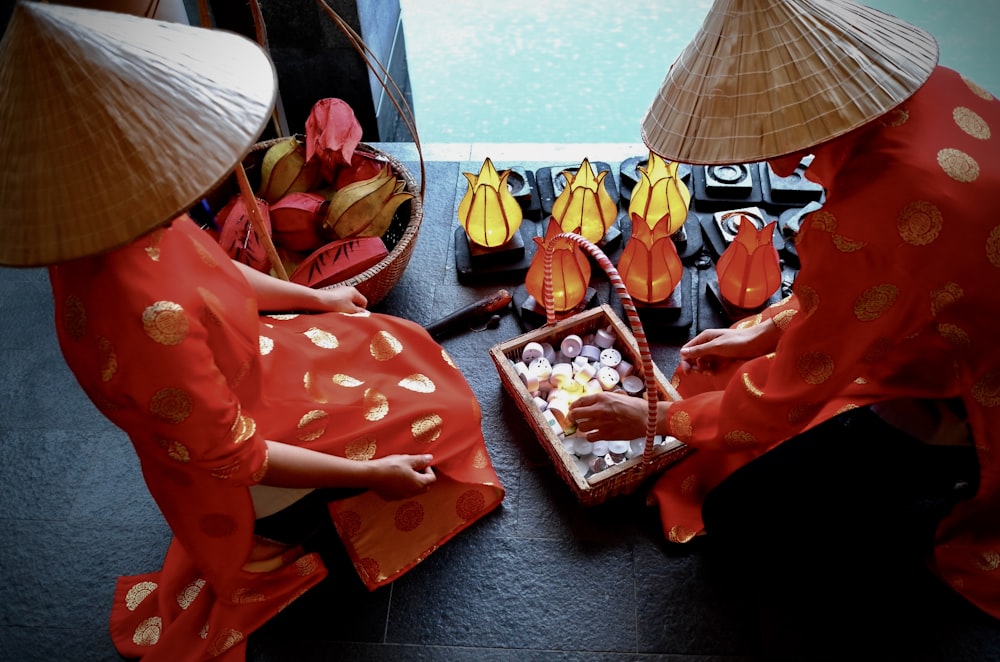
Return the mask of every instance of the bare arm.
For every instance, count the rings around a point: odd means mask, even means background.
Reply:
[[[354,287],[341,287],[330,289],[316,289],[270,276],[241,263],[234,261],[246,278],[257,295],[259,309],[265,311],[284,311],[301,310],[308,311],[359,312],[365,309],[368,300]]]
[[[430,467],[433,458],[430,454],[412,455],[393,455],[366,461],[357,461],[275,441],[268,441],[268,468],[261,484],[279,487],[310,488],[335,487],[372,489],[385,499],[397,499],[419,494],[437,478]]]

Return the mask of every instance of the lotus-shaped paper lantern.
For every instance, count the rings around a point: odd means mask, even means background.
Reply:
[[[616,202],[607,191],[604,181],[609,171],[605,171],[595,174],[588,160],[584,159],[575,175],[569,171],[562,172],[567,184],[553,203],[552,216],[558,223],[562,231],[576,233],[595,244],[601,241],[615,222],[618,210]]]
[[[639,179],[633,190],[629,206],[629,215],[633,218],[637,215],[648,223],[650,228],[666,216],[667,223],[666,233],[671,236],[683,226],[687,216],[691,198],[690,192],[679,176],[678,171],[679,164],[675,162],[666,163],[663,159],[650,151],[646,167],[638,167]]]
[[[321,174],[318,160],[306,162],[306,146],[294,136],[282,140],[269,147],[265,153],[261,166],[261,183],[259,196],[272,205],[284,196],[289,194],[305,192],[311,189],[319,182]]]
[[[544,301],[544,259],[546,243],[553,239],[552,279],[553,306],[554,312],[565,312],[571,310],[584,301],[591,274],[591,266],[589,260],[574,241],[563,238],[553,240],[555,236],[561,234],[563,230],[553,218],[547,227],[545,238],[533,237],[539,248],[533,258],[526,275],[525,287],[528,293],[540,304]]]
[[[778,288],[781,282],[781,268],[778,254],[773,245],[773,236],[776,222],[767,223],[760,231],[748,217],[740,215],[736,237],[719,258],[716,268],[720,294],[724,300],[734,306],[744,309],[754,309],[762,306]]]
[[[383,235],[392,221],[398,207],[414,196],[404,190],[404,183],[396,178],[387,166],[377,175],[369,179],[352,183],[334,192],[330,197],[322,227],[333,238],[343,238],[372,236],[379,237]]]
[[[632,234],[619,259],[618,270],[628,292],[633,299],[649,304],[657,303],[668,299],[681,280],[683,275],[683,268],[675,244],[667,231],[669,218],[664,217],[651,228],[637,214],[632,213]]]
[[[477,176],[470,173],[462,173],[468,181],[468,187],[458,207],[458,219],[472,243],[487,248],[494,248],[502,246],[512,239],[522,223],[523,215],[521,207],[508,188],[507,181],[510,171],[506,170],[500,175],[490,159],[486,158]]]

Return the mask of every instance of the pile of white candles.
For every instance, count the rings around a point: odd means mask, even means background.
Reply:
[[[529,342],[523,346],[520,361],[513,361],[514,368],[547,423],[573,458],[581,474],[586,477],[598,473],[643,453],[646,438],[630,440],[589,440],[579,432],[569,414],[571,404],[582,395],[608,391],[622,392],[639,398],[645,393],[645,382],[634,365],[624,359],[621,351],[615,347],[617,339],[612,327],[606,327],[585,335],[570,334],[561,339],[558,351],[551,343]],[[653,444],[663,444],[663,438],[657,435]]]

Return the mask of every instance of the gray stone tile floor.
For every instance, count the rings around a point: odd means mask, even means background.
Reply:
[[[808,620],[811,604],[776,604],[719,557],[709,537],[684,546],[665,542],[655,512],[645,506],[642,493],[583,508],[560,480],[530,428],[503,390],[488,354],[489,347],[523,333],[514,314],[506,314],[496,329],[457,334],[442,341],[468,378],[483,408],[485,439],[508,496],[499,509],[451,541],[391,586],[370,593],[362,587],[328,529],[321,528],[316,540],[331,569],[330,577],[249,638],[248,660],[262,662],[349,660],[506,661],[747,660],[782,659],[827,659],[837,649],[836,659],[1000,660],[1000,625],[934,584],[921,593],[920,617],[902,632],[887,632],[881,641],[865,641],[849,626],[785,647],[774,624],[791,615]],[[128,439],[93,408],[64,364],[55,338],[47,276],[42,269],[0,269],[0,548],[0,661],[120,660],[109,639],[107,622],[116,577],[159,568],[171,534],[147,493]],[[440,160],[428,160],[425,213],[413,258],[399,284],[376,309],[425,323],[500,287],[515,288],[519,283],[459,284],[454,259],[455,204],[461,172],[477,172],[482,156],[473,148]],[[682,339],[663,339],[651,332],[655,359],[669,375]],[[518,161],[529,168],[564,164],[566,156],[539,150]],[[412,147],[383,144],[416,171]],[[608,161],[645,153],[618,145],[601,156]],[[853,607],[869,596],[840,596],[848,624]],[[699,314],[694,327],[712,324],[711,313]],[[608,300],[608,288],[599,286],[598,296]],[[454,151],[430,147],[428,154]]]

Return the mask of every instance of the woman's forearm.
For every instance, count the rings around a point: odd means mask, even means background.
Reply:
[[[280,442],[268,441],[268,468],[261,484],[277,487],[302,488],[323,488],[327,487],[368,488],[375,482],[376,465],[369,462],[356,461]]]
[[[233,261],[242,272],[257,295],[259,309],[265,311],[308,310],[322,309],[321,299],[317,290],[300,284],[276,278],[252,268],[244,264]]]

